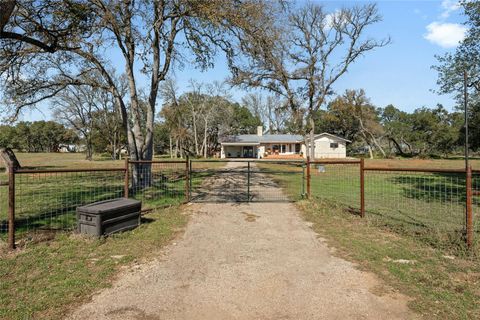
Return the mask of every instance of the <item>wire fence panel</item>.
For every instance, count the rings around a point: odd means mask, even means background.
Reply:
[[[76,224],[76,207],[94,202],[122,197],[123,193],[124,170],[115,171],[69,172],[26,172],[18,171],[15,175],[15,224],[17,237],[34,230],[72,230]]]
[[[440,172],[442,173],[404,171],[400,172],[386,170],[384,171],[367,171],[365,177],[366,217],[371,221],[399,232],[412,235],[419,239],[435,246],[450,246],[462,243],[465,229],[465,220],[466,178],[464,173],[456,173]]]
[[[186,201],[187,197],[186,191],[188,186],[186,181],[188,170],[186,161],[172,161],[158,162],[130,162],[129,175],[129,197],[142,201],[143,208],[153,208],[166,206],[181,203]]]
[[[473,197],[472,201],[473,207],[473,216],[474,234],[473,236],[474,244],[477,248],[480,244],[480,172],[474,172],[472,176],[472,189]]]
[[[4,172],[0,172],[0,238],[3,239],[4,237],[8,232],[8,177],[6,173]]]
[[[302,161],[259,161],[257,162],[252,162],[250,166],[250,201],[297,201],[301,199],[305,196],[305,163]]]
[[[248,162],[242,161],[200,161],[192,160],[190,163],[190,181],[191,201],[196,202],[248,202]]]
[[[343,206],[350,210],[352,210],[356,213],[360,213],[360,167],[358,163],[341,163],[337,164],[321,163],[312,163],[310,170],[310,196],[312,199],[316,199]]]
[[[191,200],[195,202],[260,202],[293,201],[298,200],[302,197],[304,180],[304,167],[303,162],[287,161],[243,160],[209,161],[191,160],[190,178]]]

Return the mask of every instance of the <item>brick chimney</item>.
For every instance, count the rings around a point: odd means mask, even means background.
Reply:
[[[263,126],[257,126],[257,136],[263,136]]]

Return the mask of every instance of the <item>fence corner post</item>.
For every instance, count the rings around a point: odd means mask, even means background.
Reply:
[[[472,169],[469,165],[466,169],[466,243],[468,248],[471,248],[473,244],[473,223],[472,200]]]
[[[16,246],[15,243],[15,167],[11,164],[8,169],[8,247],[10,250],[14,250]]]
[[[129,196],[129,159],[128,155],[125,159],[125,168],[124,185],[124,198],[128,198]]]
[[[308,155],[307,158],[306,166],[307,172],[306,171],[307,178],[307,199],[310,199],[311,197],[311,167],[310,158]]]
[[[360,214],[363,219],[365,216],[365,169],[364,158],[361,158],[360,161]]]
[[[185,165],[185,194],[186,202],[190,202],[190,160],[188,155],[187,154]]]

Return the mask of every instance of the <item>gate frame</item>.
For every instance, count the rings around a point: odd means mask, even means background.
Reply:
[[[247,177],[247,201],[233,201],[239,203],[249,203],[253,202],[250,195],[251,191],[251,174],[252,172],[251,167],[251,163],[262,163],[285,164],[301,164],[302,170],[301,178],[302,182],[301,192],[300,194],[301,198],[308,198],[308,196],[305,192],[305,184],[309,182],[309,177],[305,173],[306,169],[308,172],[308,158],[305,160],[284,160],[280,159],[274,160],[263,159],[245,158],[233,158],[229,159],[187,159],[188,163],[189,172],[188,173],[188,182],[189,188],[188,193],[189,197],[187,201],[188,202],[192,201],[192,193],[193,187],[192,183],[194,170],[192,164],[195,163],[228,163],[232,162],[243,163],[241,162],[247,163],[247,169],[246,173]],[[269,202],[268,200],[264,202]]]

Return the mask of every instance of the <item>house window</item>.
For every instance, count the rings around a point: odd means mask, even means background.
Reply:
[[[334,149],[338,148],[338,143],[336,142],[332,142],[334,143],[330,143],[330,148]]]
[[[285,153],[286,151],[286,145],[281,145],[281,153]]]
[[[296,145],[295,143],[295,153],[300,153],[301,151],[301,145],[297,143]]]

